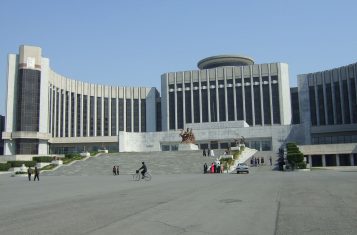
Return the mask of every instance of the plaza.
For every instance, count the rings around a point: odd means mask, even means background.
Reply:
[[[161,174],[157,175],[153,172],[153,178],[150,182],[140,181],[132,181],[131,175],[111,176],[108,168],[108,176],[89,172],[89,176],[55,176],[41,175],[39,182],[29,182],[26,177],[9,177],[9,175],[0,175],[1,194],[0,201],[0,235],[21,234],[156,234],[216,234],[220,235],[237,234],[354,234],[357,229],[356,219],[357,207],[355,201],[357,176],[357,171],[345,171],[315,170],[308,172],[282,172],[272,171],[270,166],[251,168],[251,173],[242,175],[232,174]]]

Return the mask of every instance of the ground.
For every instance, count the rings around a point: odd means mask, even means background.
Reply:
[[[354,234],[357,229],[356,217],[357,213],[357,172],[341,172],[330,170],[319,170],[308,172],[283,172],[271,171],[270,167],[251,168],[250,174],[223,174],[217,175],[189,174],[153,175],[152,182],[133,181],[131,175],[109,176],[40,176],[40,182],[29,182],[26,177],[18,176],[0,175],[0,234],[123,234],[127,235],[148,234],[158,235],[179,234],[188,235],[215,234],[220,235],[245,234]]]

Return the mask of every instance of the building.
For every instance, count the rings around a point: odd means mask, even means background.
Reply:
[[[357,84],[356,79],[357,63],[324,71],[306,74],[298,75],[298,91],[299,95],[301,123],[304,129],[305,140],[303,144],[312,146],[304,146],[305,153],[309,158],[312,166],[324,166],[357,165],[357,159]]]
[[[318,144],[352,144],[357,142],[356,64],[326,71],[298,76],[298,87],[289,88],[288,64],[284,63],[255,64],[253,58],[236,55],[224,55],[209,57],[199,61],[197,70],[174,72],[168,72],[161,75],[161,96],[156,88],[107,86],[87,83],[68,78],[53,71],[50,67],[49,59],[42,57],[41,48],[32,46],[20,46],[19,54],[10,54],[8,60],[6,125],[3,137],[5,144],[5,155],[28,154],[56,154],[94,150],[104,148],[115,151],[176,151],[181,140],[179,134],[182,129],[192,128],[200,149],[225,149],[233,145],[236,138],[244,136],[247,146],[269,154],[276,153],[287,142],[295,142],[300,145],[304,145],[308,161],[322,164],[328,160],[324,156],[314,157],[315,150],[319,148]],[[352,150],[348,162],[351,166],[356,163]]]

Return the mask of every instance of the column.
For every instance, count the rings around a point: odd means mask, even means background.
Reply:
[[[326,167],[326,155],[322,154],[324,155],[320,155],[322,156],[322,166],[325,167]]]
[[[269,98],[270,108],[271,106],[270,110],[271,122],[270,124],[272,125],[274,121],[273,120],[273,112],[272,97],[271,79],[271,70],[270,65],[269,63],[268,69],[269,75],[268,80],[269,78]],[[309,154],[309,160],[310,158],[309,162],[311,166],[311,157]]]
[[[259,88],[260,95],[261,117],[261,124],[262,126],[266,125],[263,123],[265,122],[264,118],[264,114],[265,110],[264,112],[263,97],[263,83],[261,69],[261,65],[259,65],[259,84],[260,90]]]
[[[355,165],[353,153],[351,153],[350,156],[350,162],[351,166],[354,166]]]
[[[308,161],[310,165],[311,168],[312,166],[312,156],[310,155],[308,155]]]
[[[246,116],[245,103],[245,88],[244,73],[243,66],[241,66],[241,74],[242,84],[241,88],[242,86],[242,92],[243,108],[242,112],[243,110],[243,119],[246,120]]]
[[[228,108],[227,93],[227,78],[226,74],[227,72],[225,67],[224,70],[224,93],[225,105],[225,109],[226,121],[229,121],[228,112]]]
[[[176,115],[175,122],[175,130],[177,130],[178,124],[178,114],[177,109],[178,111],[177,106],[177,74],[175,71],[174,84],[174,88],[175,104],[175,117]]]
[[[198,83],[199,95],[199,99],[200,113],[199,111],[200,119],[200,123],[202,123],[202,109],[203,111],[202,106],[202,95],[201,88],[202,90],[201,85],[201,73],[199,70],[198,75]]]
[[[340,158],[339,154],[336,154],[336,166],[340,166]]]
[[[234,119],[236,122],[237,118],[237,113],[236,98],[236,84],[235,69],[237,69],[235,66],[232,70],[232,74],[233,84],[232,83],[233,89],[233,93],[234,101],[233,99],[234,105]]]
[[[207,95],[208,111],[208,122],[211,122],[211,116],[210,101],[210,79],[208,70],[206,70],[207,87]]]

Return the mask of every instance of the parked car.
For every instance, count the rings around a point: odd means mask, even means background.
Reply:
[[[239,173],[244,172],[249,173],[249,168],[247,164],[243,163],[238,163],[238,166],[237,164],[236,171],[238,175]]]

